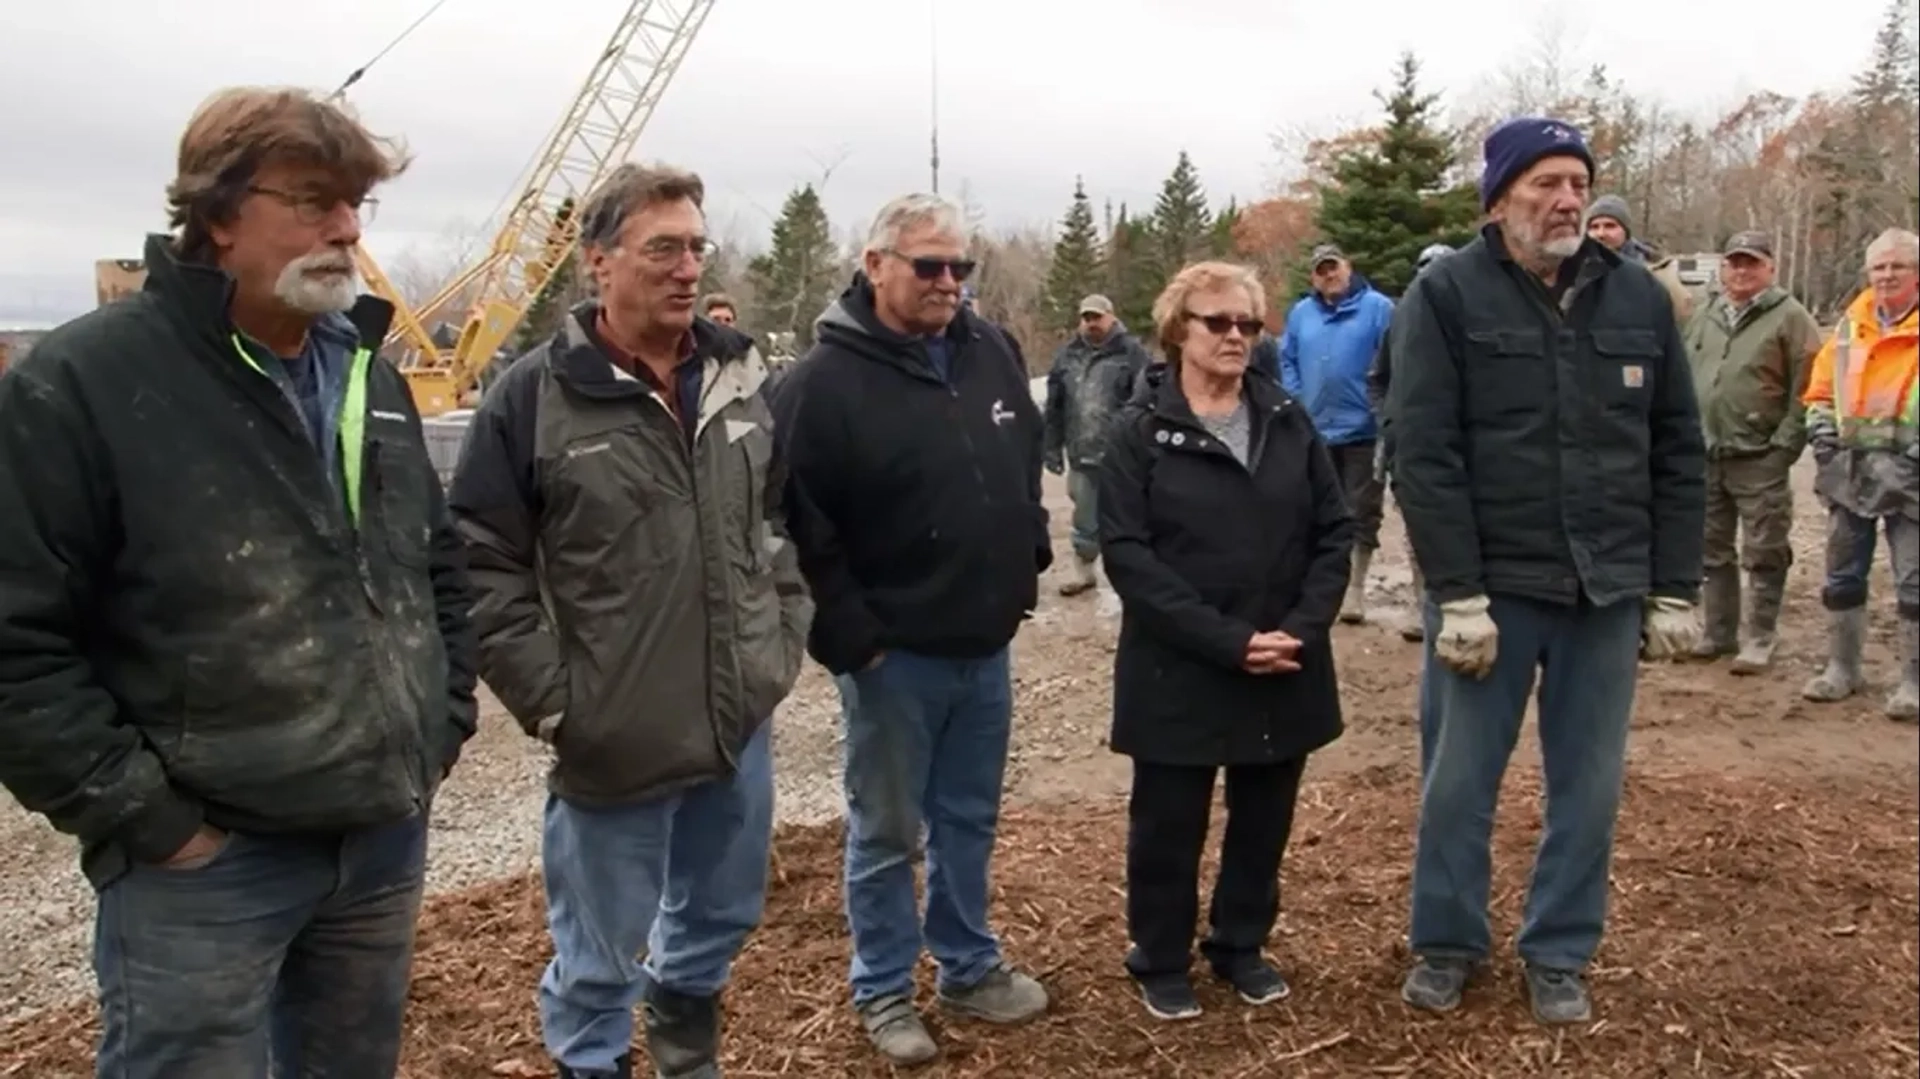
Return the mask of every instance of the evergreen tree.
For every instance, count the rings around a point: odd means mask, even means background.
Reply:
[[[1156,203],[1152,220],[1154,239],[1151,250],[1153,263],[1162,284],[1187,263],[1208,257],[1212,249],[1211,229],[1214,224],[1198,174],[1185,150],[1179,154],[1174,170],[1164,182]]]
[[[1389,295],[1399,295],[1411,280],[1418,251],[1436,241],[1458,246],[1471,240],[1480,211],[1476,190],[1466,183],[1449,187],[1447,181],[1455,162],[1455,138],[1435,120],[1438,95],[1421,93],[1418,83],[1419,63],[1410,51],[1402,55],[1397,65],[1393,93],[1381,98],[1388,119],[1378,142],[1346,150],[1332,165],[1331,181],[1319,187],[1320,209],[1315,222],[1324,240],[1340,246],[1360,273]],[[1298,267],[1296,277],[1303,283],[1308,267]]]
[[[576,207],[575,200],[570,196],[564,199],[556,211],[549,232],[545,253],[546,264],[552,265],[558,256],[553,272],[541,280],[528,282],[537,290],[512,338],[512,352],[527,351],[558,332],[567,313],[583,292],[579,278],[578,242],[570,236],[570,226]],[[536,268],[530,266],[528,270],[531,276]]]
[[[751,323],[757,333],[788,332],[795,334],[795,348],[802,351],[813,343],[813,324],[835,293],[841,262],[826,214],[814,186],[807,184],[789,194],[773,227],[770,250],[749,262],[748,275],[756,301]]]
[[[1230,198],[1228,205],[1215,216],[1209,231],[1209,254],[1215,259],[1232,259],[1236,253],[1236,244],[1234,231],[1240,220],[1240,210],[1235,199]]]
[[[1096,231],[1092,207],[1081,180],[1077,178],[1071,205],[1063,219],[1060,234],[1055,244],[1047,278],[1045,300],[1047,313],[1054,326],[1064,328],[1072,326],[1077,315],[1077,305],[1083,297],[1101,287],[1103,269],[1099,238]]]
[[[1132,221],[1123,202],[1119,207],[1106,246],[1105,271],[1105,292],[1113,302],[1119,319],[1145,341],[1152,336],[1151,306],[1164,284],[1154,265],[1153,234],[1150,223]]]

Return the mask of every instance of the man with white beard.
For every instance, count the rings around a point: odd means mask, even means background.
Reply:
[[[0,785],[81,844],[81,866],[99,896],[94,951],[102,1026],[96,1073],[121,1079],[202,1076],[317,1076],[393,1077],[397,1069],[431,798],[474,729],[476,652],[465,567],[405,379],[375,353],[395,312],[384,300],[356,295],[352,251],[375,204],[368,192],[406,167],[403,155],[335,104],[296,90],[241,88],[216,93],[188,123],[167,195],[173,232],[147,239],[145,289],[59,327],[0,381]]]
[[[1418,277],[1399,306],[1391,332],[1394,372],[1388,389],[1396,493],[1427,589],[1428,703],[1437,712],[1423,785],[1414,870],[1410,945],[1418,961],[1401,988],[1404,1001],[1417,1008],[1449,1012],[1492,945],[1488,916],[1490,834],[1500,783],[1536,682],[1546,801],[1545,823],[1518,941],[1532,1011],[1542,1023],[1580,1023],[1592,1014],[1584,975],[1605,927],[1611,849],[1639,657],[1673,659],[1692,649],[1700,629],[1693,611],[1702,575],[1706,461],[1689,363],[1666,291],[1654,278],[1582,232],[1594,161],[1578,130],[1559,120],[1522,117],[1497,127],[1486,139],[1481,195],[1490,220],[1479,238]]]

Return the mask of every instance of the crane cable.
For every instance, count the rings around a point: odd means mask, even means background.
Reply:
[[[344,97],[346,91],[363,77],[371,67],[383,58],[446,3],[446,0],[435,0],[425,11],[371,58],[353,71],[329,97],[329,101],[336,101]]]

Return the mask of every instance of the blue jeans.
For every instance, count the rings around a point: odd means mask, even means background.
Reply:
[[[768,873],[774,789],[769,722],[763,724],[739,755],[737,773],[670,797],[630,806],[589,809],[549,795],[543,829],[543,870],[554,955],[539,984],[538,999],[545,1046],[555,1060],[582,1075],[614,1074],[617,1059],[628,1052],[634,1029],[634,1008],[652,984],[687,996],[712,997],[726,985],[733,960],[762,917]]]
[[[1896,606],[1901,618],[1920,618],[1920,552],[1920,523],[1896,514],[1882,518],[1862,517],[1840,506],[1830,506],[1826,543],[1825,576],[1822,592],[1823,606],[1832,611],[1855,610],[1867,604],[1868,582],[1877,543],[1876,526],[1885,532],[1895,590]]]
[[[1495,595],[1490,612],[1500,631],[1495,667],[1483,681],[1462,676],[1434,661],[1425,675],[1437,723],[1423,780],[1412,888],[1411,948],[1417,955],[1480,960],[1492,950],[1488,915],[1491,833],[1499,788],[1539,672],[1538,712],[1546,798],[1545,827],[1536,858],[1517,948],[1524,962],[1544,969],[1583,971],[1599,945],[1607,912],[1609,867],[1637,674],[1644,606],[1636,599],[1603,607],[1561,606]]]
[[[1000,944],[987,925],[990,859],[996,836],[1011,721],[1009,653],[1004,649],[987,658],[954,660],[891,650],[877,669],[839,677],[845,737],[848,832],[845,860],[845,891],[853,948],[850,976],[855,1004],[913,992],[913,972],[924,945],[939,963],[942,988],[974,985],[1001,962]],[[926,829],[927,895],[924,924],[916,902],[913,862],[920,851],[922,826]]]
[[[1424,592],[1418,599],[1424,631],[1422,644],[1423,654],[1416,706],[1419,740],[1420,772],[1423,782],[1430,766],[1440,724],[1440,711],[1437,703],[1438,697],[1433,688],[1440,677],[1448,672],[1435,653],[1434,646],[1440,623],[1439,607]]]
[[[419,814],[394,824],[325,836],[281,836],[232,833],[211,861],[192,869],[138,865],[100,890],[94,949],[103,1030],[95,1070],[100,1079],[243,1079],[332,1075],[391,1079],[398,1067],[416,921],[424,879],[427,824]]]
[[[1070,542],[1076,558],[1089,563],[1097,560],[1100,552],[1097,505],[1097,480],[1094,473],[1075,467],[1068,472],[1067,485],[1072,507]]]

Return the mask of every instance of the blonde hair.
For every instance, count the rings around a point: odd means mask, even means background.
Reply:
[[[166,190],[170,224],[177,234],[176,251],[190,261],[204,261],[212,255],[211,226],[233,219],[259,169],[270,161],[318,167],[333,173],[343,197],[364,197],[374,186],[402,174],[410,161],[400,142],[375,136],[360,124],[344,104],[298,88],[234,87],[216,92],[196,110],[179,142],[176,176]]]
[[[1206,261],[1187,265],[1173,276],[1151,307],[1156,336],[1169,363],[1177,363],[1185,336],[1189,301],[1194,294],[1236,287],[1243,289],[1248,297],[1253,318],[1264,320],[1266,312],[1266,294],[1253,270],[1242,265],[1220,261]]]

